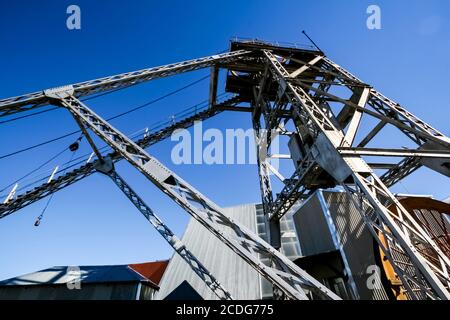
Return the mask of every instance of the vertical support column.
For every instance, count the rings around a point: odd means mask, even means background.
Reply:
[[[260,105],[264,103],[262,98],[259,94],[259,103],[257,102],[252,103],[254,111],[252,115],[252,121],[254,130],[256,146],[258,171],[262,199],[263,209],[267,223],[268,229],[268,239],[271,246],[278,250],[281,248],[281,234],[279,221],[269,219],[269,214],[271,206],[273,202],[273,195],[271,186],[269,169],[267,165],[269,142],[270,131],[266,128],[262,130],[260,123],[262,114],[264,114],[264,109]]]

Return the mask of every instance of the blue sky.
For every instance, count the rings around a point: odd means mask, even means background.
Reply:
[[[61,85],[217,53],[227,49],[231,38],[235,36],[292,42],[307,43],[301,32],[305,28],[329,57],[404,106],[413,113],[448,135],[450,131],[448,123],[449,111],[445,95],[449,88],[450,3],[445,1],[234,1],[128,1],[123,4],[111,1],[17,1],[0,3],[0,99]],[[34,227],[33,223],[45,205],[46,200],[39,201],[0,221],[0,280],[55,265],[116,264],[141,262],[169,258],[172,250],[107,178],[96,174],[55,194],[40,227]],[[259,188],[256,167],[252,165],[191,165],[177,166],[171,163],[170,152],[175,143],[168,140],[148,149],[152,154],[222,207],[260,201]],[[5,154],[77,129],[76,124],[64,109],[0,125],[0,155]],[[94,100],[88,104],[102,116],[108,117],[158,97],[207,74],[208,69],[193,73],[156,81]],[[208,81],[203,81],[190,89],[113,122],[114,126],[129,134],[170,116],[207,98]],[[177,235],[181,236],[190,217],[128,164],[121,161],[117,169]],[[0,189],[31,170],[73,142],[76,135],[26,153],[0,160]],[[449,179],[424,168],[393,188],[394,192],[430,194],[440,199],[450,196]],[[250,120],[247,114],[224,113],[204,123],[204,128],[249,128]],[[79,4],[82,14],[82,30],[70,32],[66,27],[66,7],[71,4]],[[366,29],[366,7],[371,4],[379,4],[382,14],[382,30]],[[49,165],[46,170],[71,158],[67,151]],[[84,139],[79,154],[89,151]]]

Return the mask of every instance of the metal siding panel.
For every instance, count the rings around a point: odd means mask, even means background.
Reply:
[[[260,284],[260,278],[259,274],[224,244],[218,240],[214,236],[195,220],[191,219],[188,225],[185,233],[182,239],[185,244],[231,294],[236,299],[261,299]],[[217,299],[217,297],[178,255],[174,255],[171,260],[163,277],[160,283],[160,290],[155,294],[155,299],[163,299],[185,280],[205,299]],[[225,213],[231,218],[235,219],[243,224],[251,230],[256,232],[256,212],[255,205],[250,204],[229,208],[225,208]]]
[[[367,285],[368,278],[372,273],[367,273],[367,268],[372,265],[376,265],[374,253],[374,241],[372,236],[366,227],[360,214],[345,192],[330,192],[324,191],[323,194],[326,201],[341,243],[342,243],[344,253],[357,288],[360,298],[364,300],[383,300],[388,299],[387,294],[383,288],[379,289],[369,289]]]
[[[338,249],[342,244],[343,260],[348,266],[350,272],[356,286],[357,293],[361,299],[371,299],[378,300],[387,299],[388,297],[384,289],[378,289],[370,290],[367,286],[367,279],[371,274],[367,273],[367,267],[371,265],[376,265],[373,250],[373,238],[365,226],[360,214],[354,206],[352,202],[348,199],[346,193],[331,191],[323,191],[319,190],[306,201],[303,204],[294,216],[294,223],[300,243],[303,255],[307,256],[334,250]],[[330,234],[330,227],[326,221],[325,214],[319,200],[319,192],[322,192],[325,204],[332,221],[329,221],[336,234]],[[337,237],[338,243],[334,243],[333,237]]]
[[[324,216],[322,208],[318,199],[317,193],[315,193],[307,200],[300,207],[293,218],[296,231],[300,244],[302,254],[306,256],[332,251],[337,249],[330,234],[328,225]]]

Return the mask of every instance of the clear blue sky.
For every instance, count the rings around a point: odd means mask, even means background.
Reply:
[[[212,54],[227,49],[231,38],[236,36],[293,42],[306,42],[300,31],[306,29],[329,57],[404,106],[449,136],[449,108],[446,96],[449,87],[450,15],[450,1],[418,1],[197,1],[55,1],[16,1],[0,3],[0,99],[65,84]],[[55,265],[122,264],[169,258],[172,253],[169,247],[107,178],[96,174],[56,194],[40,227],[32,226],[47,200],[37,202],[0,221],[0,280]],[[256,166],[219,165],[175,166],[170,162],[170,151],[175,143],[168,140],[150,148],[150,152],[222,207],[260,201]],[[5,154],[76,129],[75,123],[64,109],[0,126],[0,154]],[[93,101],[89,105],[105,118],[157,97],[206,74],[208,69],[194,73],[156,81]],[[159,102],[151,107],[114,121],[114,125],[126,133],[131,133],[160,120],[167,120],[170,115],[207,98],[208,82],[203,82],[187,91]],[[126,163],[120,163],[116,168],[180,237],[190,217]],[[26,173],[73,142],[74,136],[32,151],[0,161],[0,188]],[[449,179],[422,168],[393,191],[435,195],[439,200],[450,195]],[[204,123],[204,128],[247,128],[251,125],[248,115],[231,113],[221,115]],[[70,32],[66,27],[66,7],[71,4],[80,5],[82,13],[82,30]],[[369,31],[366,27],[366,7],[374,2],[382,9],[382,30]],[[68,160],[71,155],[67,152],[45,169]],[[83,141],[80,153],[89,149]]]

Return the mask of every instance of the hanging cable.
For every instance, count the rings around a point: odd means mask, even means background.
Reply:
[[[45,206],[41,213],[37,218],[35,221],[34,226],[37,227],[39,226],[44,216],[45,212],[47,209],[55,193],[52,193],[49,198],[48,198]]]
[[[199,83],[204,80],[209,78],[210,76],[211,75],[207,75],[203,77],[193,82],[192,82],[187,85],[175,90],[168,93],[164,95],[152,100],[137,107],[130,109],[129,110],[114,116],[106,119],[108,121],[113,120],[128,114],[136,111],[143,108],[155,103],[184,90],[194,85]]]
[[[59,152],[55,155],[43,163],[35,169],[29,172],[25,175],[6,186],[0,190],[1,193],[15,184],[30,176],[32,174],[39,170],[46,165],[58,157],[65,152],[66,152],[67,148],[64,148],[63,150]]]
[[[207,75],[186,85],[182,87],[150,101],[139,106],[130,109],[126,111],[106,119],[108,121],[113,120],[126,115],[153,104],[162,100],[177,93],[190,87],[210,77],[211,76]],[[43,142],[26,148],[22,149],[0,156],[0,160],[6,158],[28,151],[51,143],[79,133],[80,133],[80,129],[49,140]],[[107,94],[112,92],[106,92],[95,96],[94,98]],[[82,101],[85,101],[93,97],[88,97]]]
[[[207,99],[194,105],[179,112],[174,114],[175,117],[187,117],[192,114],[195,114],[205,109],[209,106],[209,100]],[[63,164],[63,168],[55,173],[58,174],[69,169],[82,165],[91,154],[92,153],[86,153],[71,160]],[[162,120],[154,123],[148,127],[148,134],[157,130],[165,127],[172,124],[172,121]],[[51,175],[46,175],[45,177],[41,178],[21,187],[16,190],[21,191],[27,189],[31,186],[36,184],[41,183],[48,179]],[[134,140],[141,136],[142,132],[145,132],[146,129],[144,128],[133,133],[129,135],[130,139]],[[108,144],[103,146],[98,149],[102,152],[109,148]],[[228,93],[223,92],[218,95],[218,98],[224,98]],[[0,191],[1,192],[14,184],[14,182]],[[6,197],[6,195],[0,195],[0,199]],[[73,163],[73,161],[77,161]],[[65,151],[66,149],[62,150]]]
[[[61,109],[60,107],[52,107],[50,108],[45,110],[39,111],[9,119],[0,121],[0,125],[3,124],[16,121],[19,120],[37,115]],[[116,89],[88,97],[83,99],[79,99],[82,101],[86,101],[90,100],[113,93],[124,88],[118,88]]]
[[[59,107],[52,107],[52,108],[36,112],[24,115],[9,119],[1,121],[0,120],[0,125],[3,124],[15,121],[33,116],[40,114],[46,113],[52,111],[59,109]]]
[[[50,143],[57,141],[62,139],[76,134],[80,132],[81,131],[75,131],[64,135],[47,141],[28,147],[11,153],[1,156],[0,155],[0,159],[2,159],[21,153],[25,152]]]
[[[52,200],[55,193],[52,193],[48,199],[41,213],[37,218],[34,224],[34,226],[38,227],[40,224],[48,207]],[[69,150],[72,151],[71,157],[69,161],[70,162],[71,162],[77,151],[79,147],[79,143],[80,143],[83,137],[83,133],[74,143],[69,146]],[[63,175],[65,173],[66,169],[63,171]]]

